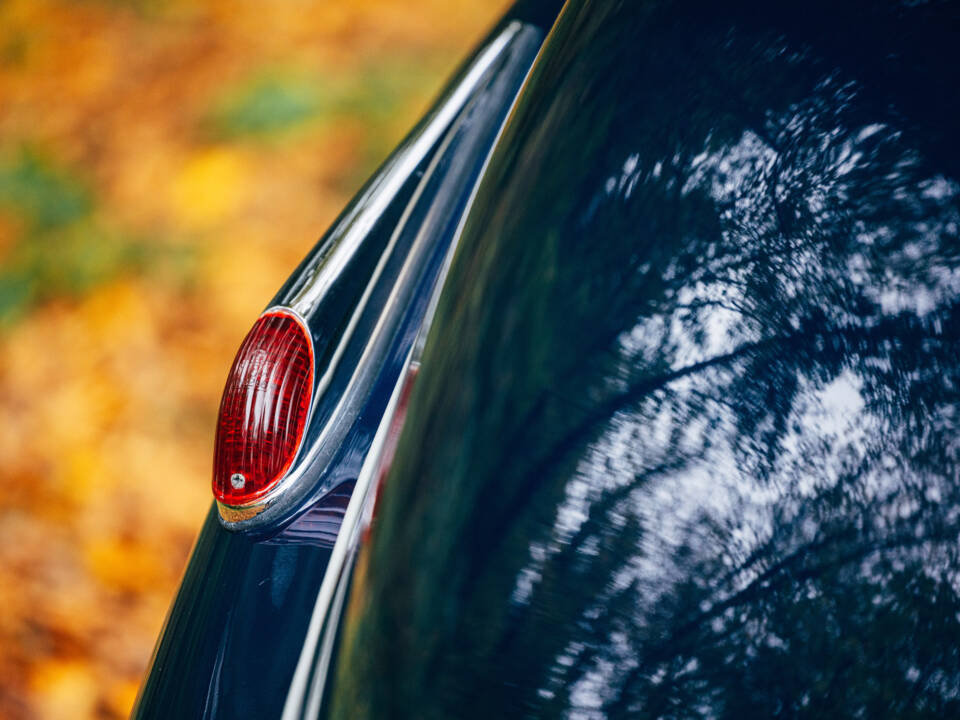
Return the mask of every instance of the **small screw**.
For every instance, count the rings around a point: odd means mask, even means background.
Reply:
[[[230,483],[234,489],[241,489],[245,486],[246,480],[245,476],[241,473],[233,473],[230,477]]]

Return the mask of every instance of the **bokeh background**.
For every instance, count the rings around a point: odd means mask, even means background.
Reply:
[[[505,9],[497,0],[201,0],[1,0],[0,5],[0,719],[126,717],[210,498],[209,482],[215,416],[222,385],[234,353],[255,317],[357,188],[413,124],[460,60]]]

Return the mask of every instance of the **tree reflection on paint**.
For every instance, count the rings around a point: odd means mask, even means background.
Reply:
[[[680,23],[669,7],[625,12],[569,7],[480,196],[439,315],[357,594],[353,596],[333,699],[335,716],[498,717],[944,717],[960,713],[960,484],[958,459],[960,371],[960,206],[952,145],[932,156],[931,142],[957,119],[921,113],[894,76],[882,92],[858,75],[862,58],[893,53],[906,68],[950,68],[935,9],[878,9],[863,29],[863,50],[838,56],[837,29],[806,37],[782,8],[721,17],[684,5]]]

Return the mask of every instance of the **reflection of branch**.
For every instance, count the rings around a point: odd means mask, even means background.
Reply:
[[[713,619],[718,617],[729,609],[752,602],[760,596],[771,592],[786,582],[798,584],[822,574],[827,570],[844,566],[878,552],[911,547],[937,541],[944,542],[954,542],[957,530],[956,526],[941,528],[939,532],[918,538],[913,531],[877,542],[867,542],[826,561],[806,567],[795,568],[814,551],[845,540],[844,536],[835,536],[804,546],[774,565],[741,590],[726,599],[715,604],[682,625],[661,644],[660,649],[635,667],[625,676],[619,696],[609,710],[622,709],[629,700],[625,695],[630,687],[650,663],[662,662],[688,636]]]
[[[904,703],[902,707],[904,711],[912,707],[922,691],[924,690],[930,677],[937,668],[937,660],[942,659],[940,653],[931,657],[924,666],[916,681],[908,699]]]
[[[762,123],[756,123],[751,126],[751,130],[774,152],[775,158],[772,164],[773,176],[766,184],[769,191],[769,198],[774,210],[775,217],[781,237],[788,242],[788,221],[776,196],[777,187],[779,183],[783,165],[781,161],[783,157],[783,151],[765,129]]]
[[[773,555],[771,548],[775,547],[774,537],[771,538],[759,546],[738,564],[720,578],[718,584],[722,585],[734,582],[738,576],[742,576],[755,565]],[[865,455],[857,466],[840,475],[834,483],[822,491],[820,497],[825,493],[830,493],[843,486],[851,484],[852,480],[863,475],[867,470],[869,458]],[[872,500],[867,502],[857,509],[861,515],[868,513],[879,504],[880,500]],[[818,548],[825,543],[830,542],[832,538],[826,538],[817,543],[807,543],[807,549]],[[790,518],[785,521],[790,523]]]
[[[571,382],[575,382],[577,377],[582,371],[585,364],[598,353],[609,351],[610,347],[623,331],[619,324],[612,322],[601,327],[588,342],[583,344],[576,356],[576,360],[561,372],[555,383],[556,386],[565,387]],[[554,389],[548,388],[542,390],[526,411],[521,419],[516,423],[516,427],[523,428],[529,427],[544,410],[550,397],[555,397],[568,404],[583,409],[579,404]],[[640,263],[639,254],[628,266],[622,277],[622,281],[608,294],[610,307],[614,304],[616,298],[627,295],[626,287]],[[503,450],[506,457],[512,456],[525,441],[523,433],[517,433]]]
[[[582,650],[577,655],[573,663],[568,666],[554,666],[555,675],[551,680],[563,689],[563,696],[559,691],[554,704],[556,708],[564,708],[569,701],[569,695],[573,685],[573,679],[584,675],[588,666],[599,655],[605,641],[609,639],[610,627],[597,622],[587,623],[587,629],[574,642],[582,646]],[[609,609],[607,615],[615,616],[619,614],[629,618],[629,612],[635,604],[638,587],[636,579],[625,587],[618,590],[604,600],[604,607]],[[562,713],[547,711],[541,716],[548,717],[559,717]]]
[[[694,458],[692,454],[677,457],[667,462],[663,462],[641,473],[636,473],[631,481],[624,483],[605,492],[598,501],[591,504],[588,517],[567,541],[562,543],[560,550],[548,556],[541,571],[544,577],[550,574],[550,570],[567,568],[587,540],[603,529],[603,518],[608,512],[616,507],[641,485],[648,482],[655,477],[679,469]],[[503,634],[496,654],[502,655],[520,629],[527,625],[526,616],[530,609],[537,607],[537,593],[543,589],[541,582],[523,611],[518,611]],[[584,597],[583,603],[590,602],[594,598]]]
[[[664,462],[642,473],[636,473],[631,481],[616,487],[606,492],[598,502],[592,504],[590,510],[588,518],[564,546],[559,555],[568,555],[577,552],[582,545],[594,532],[594,524],[644,483],[648,482],[653,478],[678,469],[694,459],[692,455],[679,456],[668,462]]]
[[[759,263],[769,263],[775,259],[788,257],[799,249],[795,247],[772,246],[772,243],[766,242],[763,249],[749,255],[738,255],[727,260],[728,261],[705,266],[702,277],[695,279],[706,281],[713,280],[724,283],[748,285],[745,281],[737,281],[733,278],[723,277],[719,274],[740,269]],[[828,240],[824,238],[817,241],[811,241],[809,245],[823,244]],[[687,278],[682,281],[687,283]]]
[[[662,388],[675,381],[713,367],[726,365],[766,348],[774,346],[795,344],[804,333],[797,333],[792,336],[780,336],[744,345],[736,350],[663,374],[647,378],[635,383],[626,391],[598,404],[548,451],[543,459],[526,472],[523,482],[509,505],[509,512],[504,513],[487,532],[487,539],[482,548],[465,583],[464,592],[468,592],[497,545],[504,540],[508,528],[530,500],[543,476],[553,464],[586,439],[598,425],[650,393]]]
[[[796,349],[811,357],[819,352],[832,353],[845,346],[847,355],[863,352],[866,346],[894,337],[918,346],[931,331],[914,316],[895,316],[880,321],[871,327],[832,328],[819,325],[743,345],[733,351],[665,373],[638,380],[625,391],[596,404],[584,417],[546,451],[542,458],[525,472],[504,513],[492,519],[492,526],[485,531],[484,543],[479,543],[475,559],[462,591],[468,593],[499,544],[505,540],[510,526],[525,509],[546,473],[572,450],[586,441],[599,425],[607,421],[618,412],[676,381],[714,367],[728,366],[740,359],[774,348],[782,352]],[[498,475],[506,473],[510,463],[515,461],[514,453],[503,453],[501,463],[494,471]],[[817,339],[825,340],[822,352],[817,350]],[[544,392],[537,404],[543,406]],[[536,420],[535,416],[530,416],[530,424]]]
[[[956,536],[957,526],[944,526],[929,534],[918,537],[912,529],[904,530],[902,534],[873,543],[867,542],[829,560],[806,568],[794,569],[813,553],[818,553],[831,546],[845,542],[848,538],[841,533],[801,547],[760,574],[746,586],[726,599],[717,603],[679,628],[670,642],[675,640],[730,608],[740,605],[762,592],[775,588],[784,578],[797,582],[812,578],[831,568],[839,567],[877,552],[910,547],[936,541],[949,541]],[[903,524],[910,528],[910,520],[918,521],[917,516],[911,516]]]
[[[695,311],[703,308],[714,307],[725,310],[751,318],[764,325],[769,323],[769,318],[763,318],[745,307],[741,304],[734,302],[726,302],[718,300],[698,300],[688,303],[679,303],[675,305],[670,309],[675,312],[679,310],[688,310]]]

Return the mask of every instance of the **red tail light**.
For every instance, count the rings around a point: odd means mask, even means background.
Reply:
[[[288,470],[297,452],[305,429],[313,387],[313,356],[310,338],[299,319],[283,311],[274,311],[261,316],[244,339],[229,373],[220,407],[215,446],[213,488],[216,498],[227,505],[243,505],[266,494]]]

